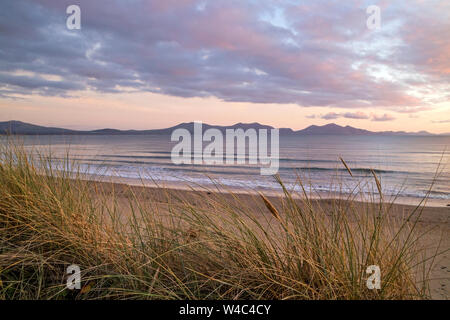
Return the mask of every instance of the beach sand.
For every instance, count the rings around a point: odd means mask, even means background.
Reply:
[[[432,299],[450,299],[450,252],[446,251],[450,249],[450,222],[448,218],[450,213],[450,207],[424,207],[423,212],[418,221],[418,232],[427,232],[419,244],[427,247],[427,254],[432,255],[438,248],[439,252],[445,252],[435,259],[435,263],[430,275],[431,282],[430,284]],[[131,199],[145,205],[156,207],[163,211],[168,207],[167,196],[169,193],[171,201],[187,201],[195,207],[201,207],[207,197],[216,197],[218,192],[180,189],[131,186],[126,184],[120,183],[92,182],[104,190],[105,194],[112,194],[113,188],[115,195],[125,219],[130,213],[129,204]],[[261,215],[261,221],[268,221],[270,214],[256,194],[249,194],[220,192],[220,196],[232,203],[244,203],[247,210],[251,210],[257,215]],[[413,205],[395,204],[389,212],[393,219],[403,220],[415,209]],[[317,199],[314,205],[319,205],[323,208],[331,207],[331,203],[337,199]],[[270,201],[276,206],[280,204],[280,196],[269,196]],[[356,203],[362,207],[368,203],[359,202]],[[337,200],[343,203],[346,200]]]

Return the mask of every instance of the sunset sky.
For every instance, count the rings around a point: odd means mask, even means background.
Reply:
[[[213,0],[209,1],[183,0],[78,1],[72,0],[1,0],[0,5],[0,121],[19,120],[38,124],[80,129],[104,128],[141,129],[161,128],[194,120],[223,125],[241,122],[258,122],[274,126],[301,129],[312,124],[320,125],[332,122],[376,131],[381,130],[429,131],[437,133],[450,132],[450,1],[417,0],[351,1]],[[81,7],[81,30],[68,30],[66,26],[66,7],[75,3]],[[368,30],[366,7],[377,4],[381,9],[380,30]]]

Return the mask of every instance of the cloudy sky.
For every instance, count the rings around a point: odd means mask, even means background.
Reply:
[[[279,127],[303,128],[308,125],[332,122],[375,130],[428,130],[432,132],[450,132],[450,1],[419,0],[371,1],[273,0],[126,0],[76,0],[1,0],[0,5],[0,121],[15,119],[39,124],[84,129],[107,127],[144,129],[166,127],[182,122],[197,120],[217,124],[255,121]],[[81,30],[68,30],[66,8],[73,3],[81,7]],[[381,10],[380,29],[370,30],[366,24],[369,15],[366,10],[369,5],[377,5]]]

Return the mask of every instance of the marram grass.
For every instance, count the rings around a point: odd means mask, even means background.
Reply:
[[[197,197],[181,195],[162,188],[158,191],[166,198],[159,203],[150,199],[145,200],[131,187],[126,192],[126,204],[112,185],[107,191],[104,184],[89,182],[76,165],[67,160],[57,163],[49,156],[30,155],[20,144],[8,142],[2,146],[0,165],[0,299],[421,299],[429,297],[427,274],[430,267],[423,258],[415,226],[423,207],[417,207],[406,222],[394,222],[389,215],[392,205],[367,196],[364,203],[360,203],[361,192],[334,200],[327,207],[316,201],[304,189],[299,193],[288,190],[278,178],[285,195],[275,202],[261,193],[253,198],[257,211],[241,200],[238,195],[209,192]],[[66,267],[72,264],[80,265],[82,273],[82,290],[66,290]],[[366,268],[370,265],[379,265],[381,273],[381,290],[368,290]],[[374,174],[379,192],[382,187]],[[350,173],[350,168],[342,161]]]

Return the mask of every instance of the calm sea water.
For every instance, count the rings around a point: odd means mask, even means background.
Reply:
[[[404,199],[416,200],[426,195],[440,163],[441,168],[430,196],[431,204],[444,205],[450,202],[450,137],[350,136],[304,136],[300,137],[280,137],[280,163],[279,174],[288,187],[295,186],[297,177],[302,176],[308,189],[326,193],[338,189],[349,192],[359,183],[364,192],[372,192],[375,186],[369,169],[374,169],[381,180],[384,192],[388,195],[394,195],[399,192]],[[79,163],[82,169],[93,175],[118,177],[130,181],[143,179],[173,184],[184,184],[211,186],[211,178],[223,185],[232,188],[250,188],[258,190],[277,191],[281,189],[272,177],[260,175],[259,166],[246,165],[176,165],[172,163],[170,153],[175,143],[170,141],[170,136],[106,136],[57,136],[23,137],[25,145],[47,150],[50,148],[56,158],[61,158],[69,151],[70,156]],[[352,179],[338,158],[344,158],[354,173]]]

